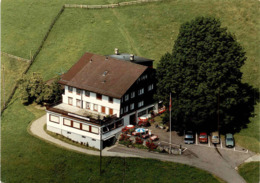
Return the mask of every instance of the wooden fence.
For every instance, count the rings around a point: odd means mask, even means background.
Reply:
[[[78,8],[93,9],[110,8],[116,8],[116,7],[132,5],[137,4],[150,2],[154,2],[163,1],[161,0],[139,0],[137,1],[123,2],[115,4],[99,5],[87,5],[71,4],[64,4],[65,8]]]
[[[11,58],[15,59],[19,61],[31,62],[31,60],[23,58],[16,56],[3,52],[1,52],[1,55],[4,55]]]

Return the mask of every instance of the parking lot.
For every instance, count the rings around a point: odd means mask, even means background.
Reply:
[[[175,155],[164,153],[151,153],[134,148],[129,148],[122,146],[115,146],[108,151],[114,152],[118,152],[131,154],[138,155],[142,157],[151,158],[155,158],[160,159],[164,161],[172,161],[191,165],[208,171],[222,178],[228,182],[236,183],[239,182],[243,183],[245,182],[236,171],[238,166],[250,157],[254,155],[254,153],[250,151],[244,149],[236,145],[234,148],[229,148],[225,147],[225,140],[224,136],[221,136],[221,140],[219,145],[214,146],[210,141],[210,136],[208,136],[208,143],[204,144],[199,143],[198,138],[198,133],[196,136],[196,140],[194,144],[184,144],[184,136],[179,136],[176,131],[171,131],[171,147],[182,147],[182,155]],[[160,140],[156,140],[155,143],[164,146],[169,146],[170,136],[170,132],[166,132],[166,130],[151,126],[147,128],[152,131],[151,133],[158,136]]]
[[[195,142],[194,144],[199,146],[203,146],[211,148],[219,148],[224,150],[235,151],[244,153],[248,153],[248,150],[241,147],[235,145],[233,148],[230,148],[226,147],[225,141],[225,137],[221,135],[220,143],[218,144],[213,144],[211,141],[211,137],[212,136],[208,135],[208,143],[200,143],[199,140],[199,136],[196,132],[195,138]]]
[[[178,147],[181,145],[186,151],[186,149],[190,149],[193,146],[212,148],[215,148],[223,150],[230,151],[245,153],[248,153],[248,150],[243,148],[236,145],[232,148],[230,148],[226,147],[225,140],[225,138],[222,134],[221,136],[220,143],[218,144],[212,144],[210,135],[208,135],[208,143],[200,143],[198,138],[199,134],[196,134],[195,137],[195,143],[193,144],[185,144],[184,141],[184,136],[180,136],[174,131],[172,131],[172,146],[174,146]],[[159,141],[156,143],[159,143],[165,145],[169,144],[170,139],[169,134],[169,133],[162,129],[156,128],[152,126],[148,128],[153,131],[151,132],[159,136]]]

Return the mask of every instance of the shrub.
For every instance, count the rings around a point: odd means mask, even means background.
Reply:
[[[130,137],[125,134],[121,134],[119,140],[120,141],[125,141],[129,140]]]
[[[143,144],[143,140],[139,137],[136,137],[135,139],[135,143],[138,144]]]
[[[58,83],[59,78],[56,79],[51,85],[47,85],[43,80],[42,76],[38,73],[34,73],[30,76],[25,76],[19,81],[20,87],[21,99],[23,104],[29,104],[33,102],[35,102],[38,104],[48,103],[49,104],[57,102],[61,99],[62,94],[62,90],[60,85]]]
[[[158,146],[152,142],[147,141],[146,143],[146,147],[147,146],[149,150],[153,150],[157,148]]]
[[[131,145],[132,145],[132,141],[128,138],[131,138],[125,134],[121,134],[119,139],[119,143],[124,145],[128,147]]]

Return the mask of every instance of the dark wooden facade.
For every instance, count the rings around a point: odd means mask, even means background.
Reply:
[[[156,70],[152,68],[147,68],[147,69],[135,82],[127,91],[123,96],[121,99],[120,113],[120,117],[134,112],[138,110],[147,106],[155,103],[155,101],[153,98],[156,91],[156,80],[155,73],[156,75]],[[140,95],[138,95],[138,90],[139,90],[143,88],[144,89],[144,93]],[[138,107],[138,103],[140,102],[142,101],[144,102],[143,106]],[[152,89],[149,91],[148,89],[149,85],[153,85],[153,89]],[[135,92],[135,97],[131,98],[131,93],[134,92]],[[134,109],[131,109],[131,104],[133,104],[134,102]],[[125,109],[128,105],[128,110],[129,111],[125,112]],[[125,96],[128,95],[128,100],[125,100]],[[121,112],[123,108],[123,113],[121,113]]]

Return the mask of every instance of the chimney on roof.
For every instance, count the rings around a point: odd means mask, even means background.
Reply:
[[[90,63],[92,63],[92,59],[90,59]]]
[[[118,55],[119,55],[119,49],[117,48],[115,48],[115,54]]]
[[[105,60],[108,61],[108,58],[107,55]]]
[[[132,54],[130,54],[130,61],[134,61],[134,55]]]

